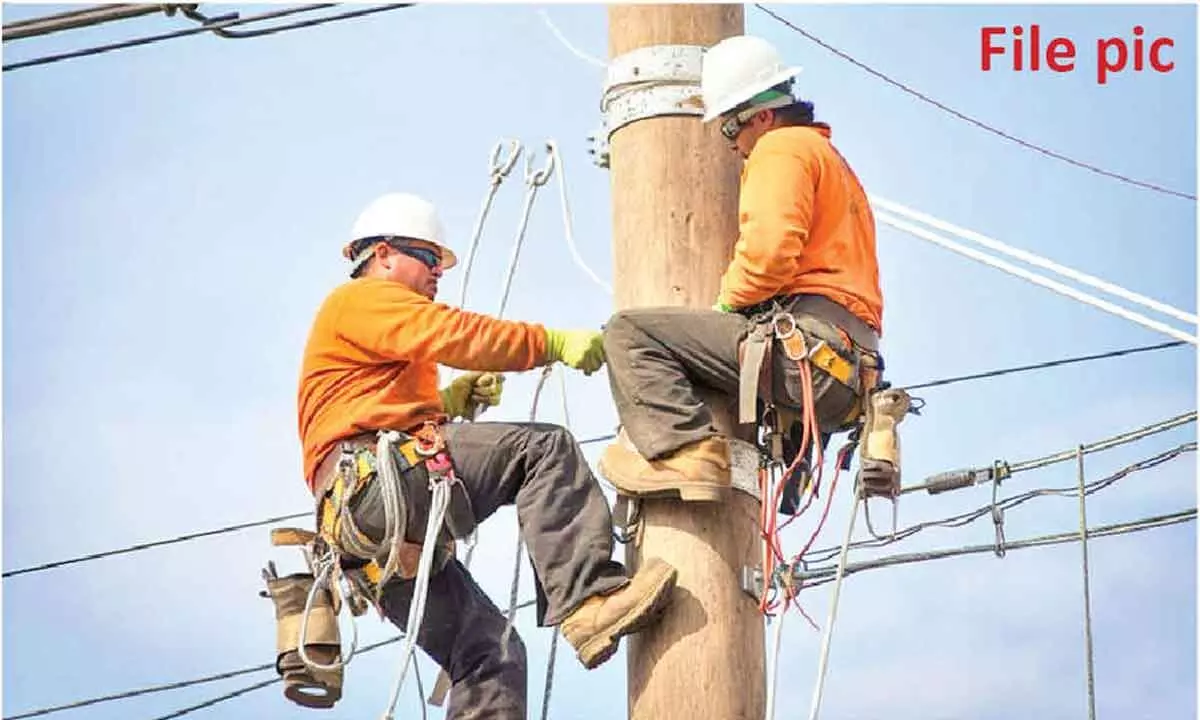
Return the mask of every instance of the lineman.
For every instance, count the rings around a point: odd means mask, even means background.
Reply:
[[[651,560],[631,579],[612,557],[611,518],[607,503],[578,446],[565,428],[548,424],[446,423],[498,402],[503,371],[521,371],[559,361],[590,375],[605,361],[599,332],[550,330],[536,324],[499,320],[434,302],[441,274],[457,262],[446,246],[436,209],[422,198],[397,192],[377,198],[361,213],[343,255],[350,260],[351,280],[332,291],[318,311],[305,348],[298,395],[299,433],[302,441],[306,481],[320,504],[340,475],[340,460],[346,452],[362,483],[344,505],[352,522],[345,532],[382,550],[374,558],[381,566],[391,544],[407,541],[410,550],[423,540],[430,509],[429,476],[437,471],[411,451],[419,442],[444,443],[458,481],[445,524],[451,537],[461,538],[503,505],[513,504],[537,579],[539,625],[558,625],[586,668],[596,667],[615,652],[620,637],[645,627],[667,603],[677,573],[665,563]],[[453,685],[447,717],[526,717],[525,647],[514,631],[505,639],[506,619],[441,542],[417,643],[448,673]],[[383,582],[379,609],[403,629],[414,591],[412,556],[392,579]],[[379,430],[403,431],[393,454],[403,471],[391,508],[375,448]],[[439,392],[438,363],[468,371]],[[386,537],[391,527],[403,527],[404,538]]]
[[[859,417],[864,394],[874,382],[871,358],[876,358],[883,308],[876,254],[873,216],[858,178],[830,141],[831,126],[815,121],[813,104],[793,97],[791,85],[800,68],[785,66],[775,48],[760,38],[738,35],[708,49],[702,67],[701,90],[706,122],[719,121],[720,132],[744,161],[739,194],[739,235],[712,311],[674,307],[630,309],[616,313],[606,325],[604,340],[610,381],[624,435],[637,453],[619,441],[604,450],[600,469],[624,496],[676,495],[685,500],[712,501],[725,497],[731,482],[730,449],[694,388],[698,385],[741,397],[740,423],[758,421],[757,398],[772,404],[787,436],[807,399],[824,434],[846,427]],[[800,359],[812,352],[812,393],[804,392]]]

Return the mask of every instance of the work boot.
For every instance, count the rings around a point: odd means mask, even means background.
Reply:
[[[732,483],[730,451],[728,439],[715,435],[690,444],[663,458],[649,461],[619,441],[607,447],[599,459],[599,469],[621,494],[632,497],[677,496],[686,501],[714,502],[725,498]]]
[[[641,631],[658,619],[670,600],[677,576],[676,569],[660,559],[652,558],[623,587],[608,594],[591,596],[561,622],[560,629],[563,636],[577,651],[578,660],[589,670],[599,666],[616,652],[620,637]]]

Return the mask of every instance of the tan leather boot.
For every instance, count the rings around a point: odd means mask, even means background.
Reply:
[[[723,500],[727,495],[731,486],[731,465],[729,444],[726,438],[717,436],[704,439],[683,447],[669,456],[650,462],[620,442],[609,445],[598,460],[600,472],[623,494],[632,497],[665,496],[677,496],[686,501],[713,502]]]
[[[677,578],[676,569],[660,559],[654,558],[648,561],[625,586],[607,595],[596,595],[589,598],[561,622],[560,629],[563,636],[577,651],[577,657],[586,669],[593,669],[608,659],[617,651],[620,637],[641,631],[658,619],[670,600]]]

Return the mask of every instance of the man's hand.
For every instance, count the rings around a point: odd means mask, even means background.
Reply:
[[[560,361],[572,368],[580,370],[586,375],[590,375],[598,370],[604,363],[603,337],[600,332],[588,330],[546,330],[546,356],[549,363]]]
[[[441,390],[441,397],[446,413],[452,417],[472,418],[477,408],[485,408],[499,404],[502,392],[504,377],[500,374],[488,372],[468,372],[452,381],[447,387]]]

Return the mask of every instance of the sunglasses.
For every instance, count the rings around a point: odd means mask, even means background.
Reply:
[[[720,127],[721,134],[729,141],[735,141],[742,130],[743,124],[737,115],[733,115],[723,121]]]
[[[431,249],[423,247],[405,246],[399,246],[389,243],[389,245],[398,253],[414,259],[420,262],[431,270],[436,268],[441,265],[442,259],[440,253]]]

